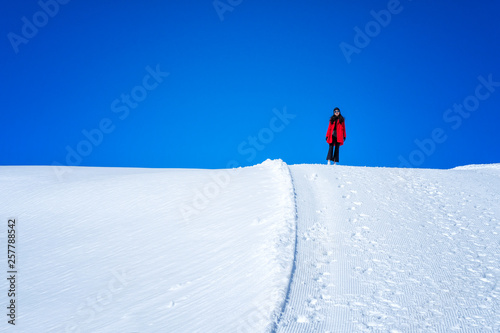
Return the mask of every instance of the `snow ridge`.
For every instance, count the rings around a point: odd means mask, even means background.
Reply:
[[[285,312],[285,310],[290,300],[290,292],[293,279],[296,270],[297,252],[297,239],[298,235],[297,230],[297,205],[296,198],[297,196],[294,183],[293,177],[291,173],[290,169],[286,163],[281,160],[278,161],[281,163],[282,172],[286,175],[286,177],[289,181],[288,185],[289,185],[291,196],[289,197],[293,200],[292,205],[291,215],[288,216],[291,221],[293,215],[293,231],[294,235],[293,254],[293,258],[291,262],[291,266],[287,285],[286,290],[281,306],[276,310],[276,314],[273,316],[275,319],[273,327],[271,332],[275,333],[282,318]]]

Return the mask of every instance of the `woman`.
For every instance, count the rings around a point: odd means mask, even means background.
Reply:
[[[328,165],[330,165],[331,160],[335,166],[339,161],[339,148],[344,142],[346,138],[345,121],[343,116],[342,116],[338,107],[334,108],[334,115],[330,119],[330,120],[326,136],[326,140],[329,144],[329,150],[327,155]]]

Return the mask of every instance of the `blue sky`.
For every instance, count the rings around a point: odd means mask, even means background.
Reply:
[[[500,162],[499,136],[500,106],[500,27],[498,23],[500,4],[496,1],[409,1],[259,1],[237,0],[205,1],[114,1],[43,0],[2,3],[1,14],[1,99],[3,104],[0,119],[1,165],[54,165],[190,168],[220,168],[258,164],[268,158],[280,158],[289,163],[325,163],[328,146],[324,139],[333,107],[339,107],[346,119],[347,139],[340,152],[340,164],[364,166],[447,168],[468,164]]]

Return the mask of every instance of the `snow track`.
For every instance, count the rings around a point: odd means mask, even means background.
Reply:
[[[444,170],[369,168],[337,166],[297,165],[290,167],[295,186],[297,209],[297,244],[295,268],[285,308],[275,332],[496,332],[500,330],[499,283],[500,276],[500,225],[497,218],[500,214],[500,174],[498,166]]]
[[[287,165],[287,169],[293,196],[293,209],[295,238],[293,248],[293,258],[291,266],[291,269],[288,281],[288,285],[286,289],[285,297],[283,298],[283,302],[278,314],[274,317],[276,318],[274,324],[272,331],[274,333],[276,332],[278,325],[281,321],[285,312],[286,308],[290,301],[290,296],[292,282],[294,277],[297,265],[297,253],[298,249],[297,247],[298,241],[297,237],[298,233],[297,220],[297,196],[294,183],[293,177],[290,170]]]

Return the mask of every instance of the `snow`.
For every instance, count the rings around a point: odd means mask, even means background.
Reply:
[[[17,291],[16,326],[9,325],[5,316],[0,331],[39,332],[493,332],[500,331],[500,221],[500,164],[465,166],[447,170],[382,168],[316,165],[288,165],[281,160],[267,161],[253,167],[217,170],[180,169],[72,168],[61,180],[51,167],[0,167],[1,200],[0,219],[5,225],[0,231],[1,243],[7,241],[7,219],[16,218]],[[2,285],[2,303],[7,304],[8,281],[4,279]]]
[[[339,166],[298,165],[290,167],[297,198],[297,248],[296,265],[286,306],[276,332],[452,332],[497,332],[500,328],[500,288],[497,284],[500,274],[500,224],[498,218],[500,211],[500,169],[498,165],[460,168],[448,170],[369,168]]]
[[[292,188],[288,168],[284,163],[269,161],[256,167],[230,170],[216,170],[77,168],[60,183],[51,167],[2,167],[0,172],[2,212],[5,226],[9,217],[18,218],[18,315],[16,328],[24,332],[204,332],[265,331],[271,325],[273,318],[282,306],[291,271],[295,238],[295,220]],[[2,332],[10,329],[6,319],[0,326]],[[5,279],[1,290],[8,290]]]

